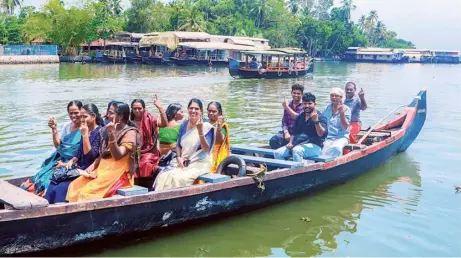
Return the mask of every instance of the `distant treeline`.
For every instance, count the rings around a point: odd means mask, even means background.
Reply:
[[[60,0],[50,0],[39,10],[30,6],[22,6],[21,0],[0,0],[0,7],[4,10],[0,14],[0,44],[28,44],[38,39],[60,46],[65,53],[79,48],[82,43],[89,43],[100,38],[109,40],[113,32],[124,31],[144,33],[176,30],[181,31],[203,31],[211,34],[262,37],[269,39],[272,47],[302,47],[314,56],[329,56],[342,54],[349,46],[372,46],[390,48],[415,48],[412,42],[397,38],[397,33],[386,29],[386,25],[380,20],[376,11],[372,10],[368,15],[363,15],[357,22],[351,21],[351,13],[356,7],[352,0],[343,0],[340,7],[333,7],[333,0],[185,0],[176,0],[166,3],[155,0],[131,0],[131,7],[124,11],[121,5],[121,0],[90,0],[79,6],[66,7]]]

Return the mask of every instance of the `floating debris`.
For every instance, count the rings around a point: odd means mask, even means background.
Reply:
[[[209,253],[209,251],[202,248],[199,248],[200,251],[207,253]]]
[[[312,220],[308,217],[303,217],[300,219],[306,222],[310,222]]]

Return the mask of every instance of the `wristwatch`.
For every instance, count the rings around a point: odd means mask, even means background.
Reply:
[[[318,121],[313,121],[314,124],[319,124],[321,122],[317,120]]]

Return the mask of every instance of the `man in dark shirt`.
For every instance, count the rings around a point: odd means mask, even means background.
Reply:
[[[293,161],[303,162],[303,158],[306,158],[320,155],[324,140],[328,134],[328,121],[322,113],[316,109],[316,99],[314,95],[308,92],[303,95],[302,102],[304,108],[304,112],[298,115],[294,123],[293,132],[287,145],[276,150],[273,156],[277,159],[285,159],[293,155]]]
[[[282,131],[281,131],[270,139],[269,144],[272,149],[277,149],[287,144],[290,138],[296,117],[303,112],[302,97],[304,89],[303,85],[297,84],[293,84],[291,93],[292,97],[292,101],[289,102],[285,100],[282,104],[284,111],[282,121]]]

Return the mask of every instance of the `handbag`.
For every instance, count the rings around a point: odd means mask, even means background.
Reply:
[[[59,167],[54,169],[53,172],[51,179],[52,182],[58,183],[66,181],[71,181],[80,176],[80,174],[78,170],[78,165],[77,167],[74,163],[71,168],[72,169],[68,169],[65,167]]]

